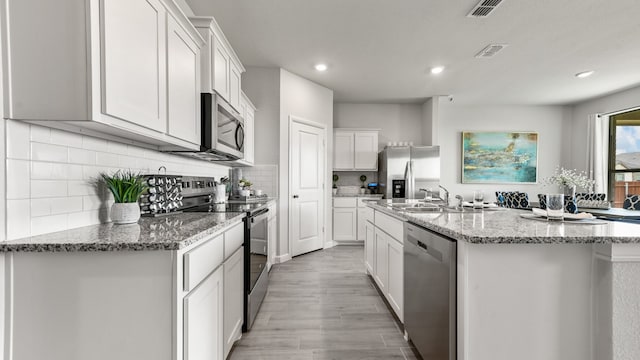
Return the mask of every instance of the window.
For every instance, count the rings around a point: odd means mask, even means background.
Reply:
[[[640,194],[640,110],[636,110],[611,116],[610,127],[609,176],[609,198],[614,200],[613,207],[622,207],[624,200],[627,195],[631,195]]]

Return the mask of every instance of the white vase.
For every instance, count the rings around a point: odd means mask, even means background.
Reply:
[[[576,186],[566,185],[563,188],[565,197],[566,196],[570,196],[572,199],[575,198],[576,190]]]
[[[110,215],[111,219],[114,224],[127,224],[136,223],[140,218],[140,208],[137,202],[135,203],[114,203],[111,208],[111,212]]]

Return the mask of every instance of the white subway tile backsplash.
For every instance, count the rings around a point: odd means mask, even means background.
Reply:
[[[97,195],[88,195],[90,196],[86,196],[82,197],[82,205],[81,210],[95,210],[109,206],[110,206],[108,200]]]
[[[128,153],[128,146],[125,144],[120,143],[111,141],[107,141],[107,152],[112,154],[116,154],[127,155]]]
[[[72,180],[81,180],[84,178],[83,171],[83,165],[69,164],[67,166],[66,164],[67,174],[67,179]]]
[[[31,198],[63,197],[67,195],[67,181],[63,180],[31,180]]]
[[[82,146],[82,135],[77,134],[55,129],[51,129],[50,140],[50,144],[62,145],[70,147],[81,148]]]
[[[29,160],[30,156],[30,125],[20,121],[6,120],[6,149],[8,158]]]
[[[31,217],[31,235],[34,236],[47,233],[65,230],[68,228],[67,223],[68,218],[67,214],[58,214],[60,215],[55,215],[36,217]]]
[[[29,178],[30,180],[30,165],[29,161],[21,160],[7,159],[7,179],[6,183],[7,191],[6,195],[7,199],[28,199],[30,195]]]
[[[7,120],[7,127],[7,239],[13,239],[110,221],[108,215],[113,199],[112,195],[103,188],[98,188],[95,184],[100,172],[113,173],[119,170],[128,169],[142,173],[158,173],[158,168],[165,165],[168,174],[177,174],[197,176],[228,176],[229,167],[130,145],[109,141],[15,121]],[[268,169],[267,175],[276,173]],[[271,179],[268,175],[263,181]]]
[[[68,155],[69,151],[67,147],[64,146],[31,142],[31,160],[42,161],[61,162],[66,163],[68,160]]]
[[[100,192],[95,184],[91,183],[91,181],[86,181],[68,181],[68,195],[71,196],[97,195]]]
[[[118,158],[118,162],[119,166],[126,169],[130,169],[134,170],[136,169],[138,164],[136,160],[136,159],[126,155],[119,155]]]
[[[51,129],[49,128],[35,125],[31,125],[31,129],[30,131],[31,137],[31,141],[34,142],[49,143],[51,138]]]
[[[71,148],[68,150],[69,156],[69,162],[74,164],[91,165],[96,165],[96,151],[81,149]]]
[[[75,197],[71,197],[57,198],[51,198],[50,201],[51,214],[60,214],[78,212],[83,210],[83,198],[79,196]]]
[[[31,161],[31,179],[44,180],[64,180],[68,178],[68,164],[58,163],[45,162]]]
[[[107,151],[107,140],[100,139],[88,136],[83,136],[82,139],[82,147],[83,149],[99,151]]]
[[[100,166],[117,167],[119,167],[119,159],[117,154],[114,154],[102,152],[97,152],[96,155],[96,164]]]
[[[148,150],[143,148],[130,145],[127,148],[127,155],[131,156],[132,157],[136,157],[143,158],[147,156]]]
[[[22,200],[7,200],[7,239],[12,240],[24,237],[27,237],[31,235],[31,227],[30,202],[27,198]]]
[[[30,205],[31,217],[35,217],[42,216],[51,215],[51,206],[52,198],[40,198],[38,199],[30,199]]]

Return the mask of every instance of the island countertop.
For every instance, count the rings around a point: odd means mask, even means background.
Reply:
[[[375,209],[457,240],[478,244],[514,244],[573,243],[579,244],[596,243],[606,244],[615,243],[640,243],[640,224],[636,224],[614,221],[598,220],[595,224],[573,223],[568,221],[556,223],[523,218],[520,214],[532,214],[527,210],[507,209],[475,211],[470,210],[463,212],[410,213],[390,208],[388,200],[368,201],[367,205]]]
[[[174,214],[162,217],[142,217],[137,224],[123,225],[116,225],[109,223],[89,226],[14,240],[0,243],[0,252],[61,252],[84,251],[135,251],[158,250],[179,250],[206,238],[230,225],[240,222],[247,213],[227,213],[188,213]]]

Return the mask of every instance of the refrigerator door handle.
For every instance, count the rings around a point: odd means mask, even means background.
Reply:
[[[413,175],[413,165],[411,160],[408,160],[405,169],[404,179],[405,177],[405,199],[413,199],[415,191],[414,190],[415,185]]]

